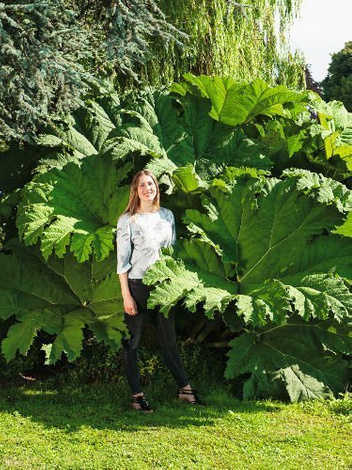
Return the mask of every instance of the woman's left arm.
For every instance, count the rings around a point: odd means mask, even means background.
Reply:
[[[171,245],[175,244],[176,242],[176,230],[175,219],[174,215],[170,210],[171,216],[171,228],[172,232],[171,237]]]

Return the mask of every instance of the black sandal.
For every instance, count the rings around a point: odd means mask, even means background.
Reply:
[[[143,413],[151,413],[154,411],[150,406],[146,400],[143,394],[139,396],[135,396],[137,397],[132,396],[132,402],[131,404],[132,408]],[[140,407],[135,407],[134,404],[138,404],[139,406]]]
[[[201,405],[202,407],[202,404],[195,390],[189,389],[180,388],[178,392],[178,396],[179,400],[184,401],[189,404],[192,405]],[[185,397],[180,397],[180,395],[193,396],[193,399],[189,400]]]

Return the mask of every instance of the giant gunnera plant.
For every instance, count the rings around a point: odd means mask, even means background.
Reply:
[[[281,86],[271,87],[261,80],[247,82],[218,77],[189,75],[168,90],[150,89],[120,96],[111,91],[85,105],[39,138],[36,148],[37,161],[34,173],[22,188],[2,195],[2,214],[16,223],[16,228],[8,231],[1,254],[0,289],[0,314],[2,319],[13,318],[13,323],[1,345],[3,354],[8,361],[18,353],[26,354],[39,330],[47,332],[52,342],[44,347],[50,363],[56,362],[65,353],[70,361],[78,357],[82,349],[83,329],[88,327],[97,338],[117,350],[127,332],[123,322],[121,298],[115,268],[115,225],[127,202],[129,184],[134,173],[145,166],[152,169],[160,179],[165,194],[163,202],[175,212],[179,239],[146,274],[144,281],[154,287],[149,301],[165,315],[176,305],[189,315],[200,314],[209,322],[216,314],[228,331],[226,378],[243,380],[243,398],[280,397],[294,401],[337,394],[344,391],[348,382],[348,355],[352,348],[348,330],[352,305],[351,286],[352,270],[351,217],[352,196],[348,187],[352,168],[351,117],[341,104],[324,102],[314,94],[293,91]]]

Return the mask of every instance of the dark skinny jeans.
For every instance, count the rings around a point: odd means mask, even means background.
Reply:
[[[157,311],[147,309],[147,302],[150,292],[150,288],[142,283],[141,279],[129,279],[129,286],[131,294],[137,304],[138,310],[138,314],[133,316],[125,313],[125,321],[128,327],[131,337],[123,341],[123,353],[126,376],[133,395],[141,392],[140,376],[137,353],[148,314],[155,315],[158,333],[158,337],[162,352],[164,361],[170,372],[181,389],[189,383],[186,374],[184,370],[176,340],[174,314],[171,310],[168,318]]]

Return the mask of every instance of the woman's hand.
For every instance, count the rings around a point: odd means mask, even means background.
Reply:
[[[130,292],[128,282],[127,272],[121,274],[119,274],[119,278],[121,287],[121,291],[123,299],[124,310],[126,314],[131,315],[136,315],[138,312],[137,304],[136,303]]]
[[[129,294],[130,295],[125,295],[123,298],[124,310],[126,314],[131,315],[136,315],[138,312],[137,304],[136,303],[132,296]]]

